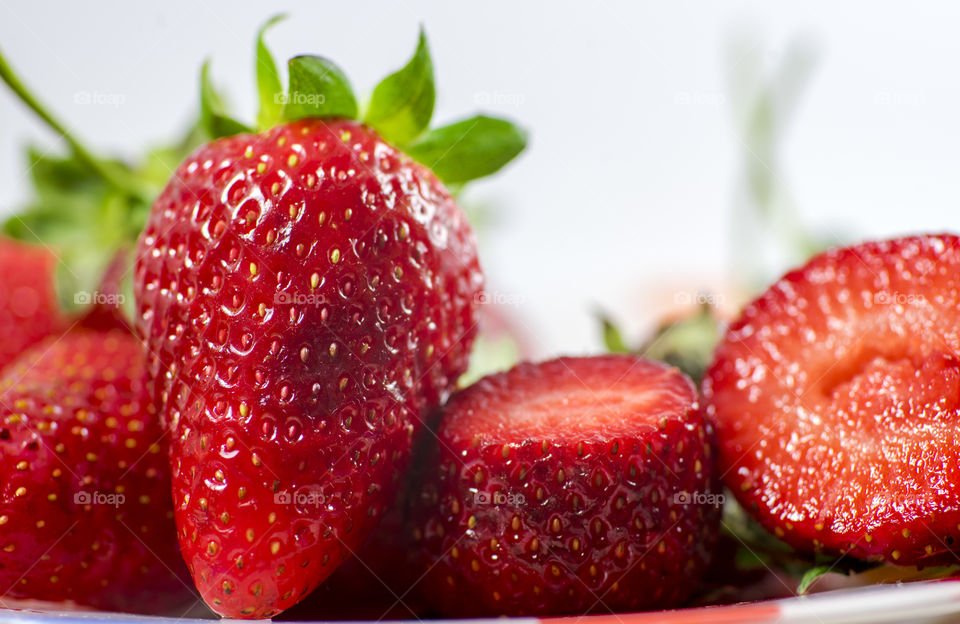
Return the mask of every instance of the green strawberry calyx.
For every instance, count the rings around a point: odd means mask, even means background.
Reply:
[[[406,65],[387,76],[376,85],[365,108],[359,105],[347,76],[335,63],[323,57],[307,55],[294,56],[287,64],[288,88],[283,90],[280,74],[264,39],[266,31],[284,17],[279,15],[268,21],[259,31],[256,43],[256,72],[259,109],[256,128],[251,128],[229,116],[210,81],[209,63],[205,63],[201,72],[201,120],[210,137],[220,137],[270,128],[278,124],[305,118],[347,118],[361,121],[372,127],[386,140],[432,170],[445,183],[453,187],[495,173],[519,154],[526,146],[527,136],[524,130],[508,120],[480,114],[440,127],[430,128],[436,96],[432,61],[426,36],[421,27],[416,49]]]
[[[24,153],[30,185],[26,200],[4,219],[0,228],[2,234],[23,242],[44,245],[58,257],[55,286],[62,309],[72,314],[82,312],[99,288],[104,272],[120,249],[132,250],[142,229],[151,204],[179,163],[205,139],[197,123],[178,141],[146,151],[136,162],[102,157],[80,141],[27,87],[4,56],[0,53],[0,79],[18,99],[63,140],[67,148],[66,153],[57,153],[28,146]]]

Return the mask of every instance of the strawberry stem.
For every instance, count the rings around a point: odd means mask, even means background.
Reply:
[[[99,159],[73,136],[39,101],[26,87],[13,70],[2,53],[0,51],[0,78],[19,98],[27,106],[53,130],[67,142],[78,159],[110,185],[120,191],[149,205],[152,201],[150,196],[138,181],[121,169]]]

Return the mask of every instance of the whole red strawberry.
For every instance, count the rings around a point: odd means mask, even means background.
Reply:
[[[505,373],[489,376],[454,396],[446,406],[438,433],[437,457],[426,477],[415,535],[426,558],[426,574],[419,590],[443,613],[454,616],[581,614],[593,611],[656,609],[679,605],[690,595],[706,565],[716,533],[722,496],[717,492],[711,451],[712,433],[700,414],[695,386],[683,374],[665,365],[630,356],[612,355],[586,358],[563,358],[539,364],[521,364]]]
[[[867,243],[822,254],[784,277],[745,308],[720,345],[703,384],[707,415],[715,425],[720,443],[719,468],[731,490],[764,527],[798,549],[917,565],[953,563],[960,548],[960,448],[956,443],[960,409],[960,239],[952,235],[930,235]]]
[[[0,583],[9,598],[71,602],[107,610],[148,611],[170,607],[190,596],[189,583],[177,546],[169,491],[170,481],[163,434],[144,383],[143,344],[128,332],[79,330],[38,343],[15,360],[0,380],[0,525]]]
[[[204,145],[179,167],[154,206],[140,243],[135,280],[140,329],[150,345],[155,394],[170,432],[176,518],[182,550],[200,593],[216,612],[229,617],[267,618],[293,605],[318,585],[363,542],[393,500],[422,412],[445,398],[465,369],[476,328],[477,296],[482,283],[473,235],[461,212],[434,173],[385,140],[372,126],[355,120],[357,105],[341,71],[320,57],[297,57],[290,62],[290,90],[284,95],[261,41],[259,58],[263,132],[236,134]],[[506,122],[483,117],[423,133],[433,107],[433,82],[424,38],[412,61],[376,88],[365,120],[457,184],[497,168],[522,147],[522,136]],[[204,106],[209,127],[229,134],[243,128],[223,116],[206,87]],[[510,132],[510,146],[488,132]]]
[[[4,368],[18,355],[28,347],[40,340],[65,328],[65,322],[54,291],[54,275],[57,259],[48,249],[41,246],[21,243],[0,237],[0,369]]]

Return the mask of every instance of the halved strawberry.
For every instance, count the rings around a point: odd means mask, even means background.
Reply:
[[[539,364],[521,364],[505,373],[493,374],[454,396],[444,409],[435,459],[427,473],[414,534],[427,560],[422,592],[441,612],[451,615],[577,614],[596,611],[663,608],[680,604],[689,596],[706,565],[717,528],[720,496],[716,489],[711,450],[712,433],[701,417],[696,390],[688,378],[666,365],[630,356],[611,355],[586,358],[563,358]]]
[[[38,343],[10,365],[0,382],[0,586],[10,598],[71,602],[103,609],[146,611],[172,607],[191,596],[189,581],[176,542],[165,439],[145,385],[143,344],[128,332],[79,330]]]
[[[720,470],[742,504],[769,530],[798,549],[920,565],[955,561],[960,544],[960,447],[957,443],[960,407],[960,239],[952,235],[926,235],[863,244],[825,252],[783,278],[745,308],[720,345],[703,384],[707,415],[715,425],[720,443]]]

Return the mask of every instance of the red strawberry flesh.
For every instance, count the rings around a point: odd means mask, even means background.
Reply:
[[[517,374],[511,377],[491,376],[478,383],[478,388],[458,401],[456,409],[449,409],[444,421],[445,431],[454,439],[469,439],[477,435],[484,441],[494,438],[508,440],[530,438],[580,441],[584,435],[614,436],[635,434],[640,429],[657,427],[661,415],[682,413],[691,406],[690,382],[669,368],[659,369],[644,362],[626,371],[620,359],[594,358],[587,367],[577,361],[562,359],[541,367],[525,366],[525,375]]]
[[[960,451],[955,441],[960,414],[960,242],[953,235],[917,236],[828,251],[788,274],[746,308],[723,340],[703,384],[708,416],[715,424],[721,445],[720,466],[729,487],[765,527],[795,547],[903,564],[954,563],[960,535]]]

